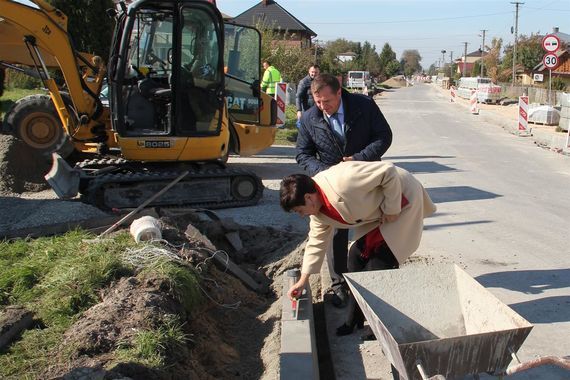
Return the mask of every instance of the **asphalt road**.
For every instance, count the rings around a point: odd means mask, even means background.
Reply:
[[[385,158],[415,174],[428,190],[438,207],[438,213],[427,220],[423,239],[417,254],[433,263],[455,263],[532,324],[534,328],[517,355],[523,361],[544,355],[570,356],[570,237],[569,231],[570,211],[570,158],[537,147],[532,141],[506,133],[502,128],[484,121],[455,104],[451,104],[445,96],[429,85],[419,85],[384,93],[377,102],[393,129],[394,141]],[[301,231],[306,231],[306,222],[293,215],[282,214],[276,206],[279,180],[283,175],[300,171],[294,163],[294,152],[291,148],[273,147],[260,156],[248,159],[234,158],[229,162],[250,167],[262,176],[267,187],[266,195],[256,210],[238,209],[220,212],[246,224],[261,224]],[[333,338],[332,347],[342,354],[333,354],[334,363],[343,370],[337,371],[337,379],[353,379],[356,374],[378,379],[390,378],[382,353],[370,343],[362,344],[344,337],[346,344]],[[510,377],[514,379],[569,379],[570,374],[554,367],[543,367]]]
[[[438,207],[438,213],[426,221],[426,227],[419,254],[433,257],[438,261],[456,263],[499,298],[535,326],[519,352],[519,358],[524,361],[539,355],[570,356],[570,185],[570,158],[536,147],[530,140],[509,134],[497,126],[481,121],[462,107],[449,103],[446,97],[429,85],[418,85],[388,94],[378,102],[394,132],[394,142],[386,158],[414,173],[425,186]],[[543,368],[513,378],[569,379],[570,373]]]

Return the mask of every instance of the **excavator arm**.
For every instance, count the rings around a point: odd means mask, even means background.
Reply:
[[[89,126],[93,119],[97,119],[101,113],[101,105],[98,98],[105,75],[105,67],[101,58],[87,54],[75,52],[67,28],[67,16],[57,9],[42,0],[0,0],[0,66],[11,68],[15,65],[23,65],[33,69],[48,89],[54,105],[64,128],[69,136],[78,140],[87,140],[94,137]],[[68,108],[55,81],[51,76],[49,69],[60,69],[65,79],[66,90],[69,94],[67,103],[72,102],[72,110]]]

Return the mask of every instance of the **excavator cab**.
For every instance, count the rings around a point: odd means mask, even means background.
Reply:
[[[220,134],[224,104],[223,97],[224,82],[223,67],[223,40],[221,19],[216,9],[206,2],[170,3],[163,7],[160,2],[141,3],[142,6],[149,4],[148,8],[137,9],[129,15],[124,13],[124,20],[119,20],[116,42],[111,58],[117,63],[109,66],[111,108],[118,117],[113,118],[112,124],[119,136],[130,137],[159,136],[214,136]]]
[[[128,11],[119,16],[109,64],[110,104],[113,128],[123,155],[127,159],[162,161],[187,161],[224,159],[230,151],[228,141],[240,141],[236,136],[228,137],[231,133],[227,113],[228,108],[233,121],[260,125],[259,61],[260,41],[259,32],[252,28],[230,24],[224,27],[221,15],[214,5],[205,1],[181,1],[175,2],[141,1],[131,5]],[[232,45],[225,48],[225,39]],[[228,88],[224,81],[228,77]]]

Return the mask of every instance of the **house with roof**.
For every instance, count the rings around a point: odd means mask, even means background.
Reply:
[[[557,77],[563,80],[567,87],[570,88],[570,52],[568,47],[570,47],[570,35],[565,33],[560,32],[558,27],[554,27],[552,34],[557,36],[562,43],[562,48],[555,52],[555,53],[558,58],[559,64],[552,72],[552,76],[553,78]],[[541,84],[547,82],[550,74],[549,69],[545,67],[544,63],[541,62],[532,69],[532,84]]]
[[[263,0],[257,4],[240,14],[234,17],[231,21],[240,24],[251,26],[255,26],[260,23],[271,28],[285,41],[290,45],[300,46],[302,48],[307,48],[311,46],[311,40],[318,35],[274,0]]]
[[[336,58],[341,62],[346,63],[344,62],[349,62],[356,58],[357,54],[353,52],[349,51],[348,52],[340,53],[338,54]]]
[[[453,61],[457,66],[457,70],[456,72],[461,74],[461,76],[471,76],[472,71],[475,63],[479,61],[489,53],[484,52],[480,49],[479,49],[457,59]]]

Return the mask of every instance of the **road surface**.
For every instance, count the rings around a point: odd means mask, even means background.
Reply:
[[[424,236],[417,255],[432,263],[456,263],[500,299],[533,324],[534,328],[518,353],[521,360],[529,360],[538,355],[570,356],[570,158],[536,147],[530,140],[506,133],[502,128],[485,122],[462,107],[449,103],[449,99],[430,85],[422,84],[384,93],[378,102],[394,133],[393,143],[385,158],[415,174],[428,190],[438,207],[438,213],[427,220]],[[223,211],[240,222],[257,219],[253,224],[262,223],[300,231],[306,230],[306,222],[293,215],[275,214],[279,180],[283,175],[299,171],[294,162],[294,151],[289,147],[273,147],[258,158],[232,160],[250,166],[265,178],[264,182],[270,189],[261,204],[265,212],[255,217],[241,209]],[[355,333],[353,337],[331,338],[332,357],[336,367],[337,379],[371,378],[390,379],[385,359],[374,343],[361,344]],[[544,367],[510,377],[514,379],[569,379],[570,373],[551,367]]]

